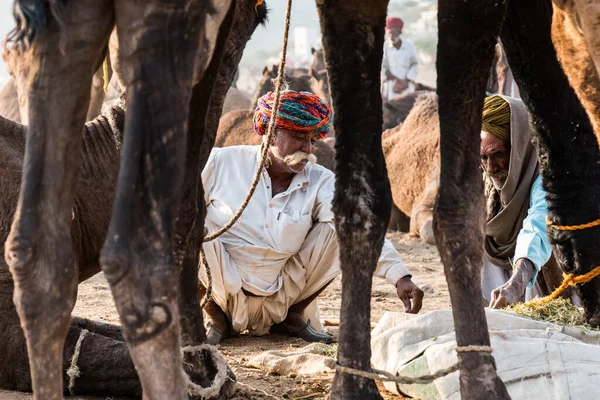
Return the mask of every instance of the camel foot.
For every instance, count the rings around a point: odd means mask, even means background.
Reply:
[[[421,225],[420,230],[420,237],[422,242],[432,245],[435,245],[435,239],[433,231],[432,223],[432,219],[429,219]]]

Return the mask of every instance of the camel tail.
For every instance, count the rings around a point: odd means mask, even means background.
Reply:
[[[46,24],[50,18],[55,19],[61,26],[63,21],[63,13],[65,4],[67,0],[15,0],[13,7],[13,13],[16,24],[15,28],[9,32],[5,41],[5,47],[8,51],[9,46],[19,51],[23,51],[29,48],[36,35]]]

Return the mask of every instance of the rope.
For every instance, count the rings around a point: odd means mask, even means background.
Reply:
[[[361,377],[368,379],[393,382],[399,384],[426,384],[456,371],[460,368],[457,363],[447,368],[440,370],[433,374],[416,377],[400,376],[392,374],[386,371],[376,369],[372,369],[373,372],[368,372],[336,364],[334,369],[338,372]],[[489,346],[458,346],[454,349],[459,353],[476,352],[483,352],[490,353],[494,350]]]
[[[276,111],[269,123],[266,144],[263,142],[260,164],[257,169],[251,186],[242,204],[235,214],[228,223],[217,231],[204,238],[204,242],[209,242],[219,237],[229,230],[237,221],[241,216],[244,210],[247,206],[259,183],[262,171],[268,158],[269,145],[272,141],[274,135],[281,94],[283,83],[285,63],[287,51],[291,14],[291,6],[292,0],[288,0],[287,3],[282,49],[282,53],[275,90],[275,95],[273,107]]]
[[[69,382],[68,389],[71,396],[74,396],[74,391],[75,379],[81,375],[81,372],[77,364],[81,349],[81,345],[83,340],[89,331],[86,329],[81,329],[80,334],[75,346],[74,353],[71,359],[70,366],[66,373],[69,377]]]
[[[598,226],[600,226],[600,219],[584,224],[578,225],[569,226],[567,225],[556,225],[548,218],[546,218],[547,225],[553,228],[554,229],[564,231],[571,231],[582,230]]]
[[[217,372],[211,386],[205,388],[192,382],[188,374],[184,372],[184,378],[186,382],[187,392],[190,396],[197,397],[201,399],[206,399],[218,397],[223,386],[229,378],[227,372],[227,365],[225,360],[216,348],[217,347],[207,344],[203,344],[198,346],[187,346],[182,349],[182,355],[187,353],[192,355],[206,350],[211,356]]]
[[[545,297],[541,298],[536,298],[529,301],[524,304],[535,304],[540,305],[548,303],[558,297],[569,285],[573,286],[589,282],[596,277],[600,275],[600,265],[589,272],[585,274],[576,277],[573,273],[566,276],[560,286],[556,289],[549,295]]]
[[[258,8],[263,2],[263,0],[257,0],[255,4],[255,7],[254,8],[257,15],[258,15]]]
[[[206,257],[203,246],[201,246],[200,250],[200,254],[201,262],[207,276],[207,286],[205,295],[201,302],[201,308],[204,308],[206,304],[212,297],[212,276]]]

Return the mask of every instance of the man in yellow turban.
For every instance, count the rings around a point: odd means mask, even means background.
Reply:
[[[484,174],[487,216],[484,259],[481,278],[484,299],[494,308],[500,308],[510,304],[546,294],[555,283],[536,278],[542,268],[550,271],[544,277],[556,276],[558,266],[554,260],[546,231],[547,204],[539,173],[537,154],[531,142],[532,133],[529,124],[528,114],[521,100],[498,95],[485,98],[482,123],[480,156]]]

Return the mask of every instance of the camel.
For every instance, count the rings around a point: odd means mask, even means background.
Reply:
[[[394,129],[386,130],[383,134],[382,144],[390,181],[393,203],[402,213],[410,216],[409,232],[415,236],[420,236],[422,241],[431,244],[435,244],[432,227],[433,206],[437,195],[439,182],[439,126],[437,97],[434,92],[422,92],[418,97],[414,106],[403,123]]]
[[[207,2],[185,1],[177,8],[163,8],[153,1],[138,4],[116,1],[115,12],[105,12],[112,2],[86,1],[65,3],[63,9],[51,9],[55,3],[21,12],[7,57],[34,57],[34,65],[45,65],[32,76],[29,97],[30,123],[25,144],[25,128],[14,124],[5,129],[12,146],[2,146],[6,182],[7,208],[1,215],[6,264],[0,263],[2,282],[2,330],[7,336],[5,354],[10,354],[10,369],[2,369],[0,383],[7,388],[33,390],[35,399],[62,399],[64,367],[72,355],[82,328],[89,329],[79,359],[79,368],[85,373],[75,384],[76,391],[137,395],[142,389],[146,398],[184,398],[186,388],[182,365],[181,347],[203,343],[205,335],[199,303],[197,280],[198,252],[203,239],[203,209],[196,199],[202,199],[198,176],[212,146],[221,109],[247,40],[266,14],[266,7],[251,0],[216,3],[206,10]],[[119,33],[122,75],[127,87],[127,121],[102,115],[79,132],[86,114],[81,105],[88,98],[93,73],[102,60],[115,17]],[[98,272],[101,266],[109,281],[122,322],[122,329],[70,318],[78,282]],[[217,371],[206,352],[184,357],[193,381],[208,387]],[[177,43],[180,70],[170,70],[155,49],[171,49]],[[153,123],[142,128],[138,121],[151,109],[166,111],[153,114]],[[44,114],[50,93],[62,112]],[[200,29],[208,9],[212,15],[207,29]],[[142,94],[159,92],[168,104]],[[76,35],[62,34],[56,18]],[[168,26],[182,27],[165,36],[161,30]],[[126,223],[135,217],[135,231],[130,231]],[[143,65],[130,54],[145,54]],[[231,383],[224,386],[221,396],[228,396]],[[143,158],[135,148],[144,142]],[[135,197],[126,192],[131,186],[137,188]],[[121,167],[116,166],[119,152],[123,154]],[[31,25],[38,21],[47,21],[43,26]],[[120,144],[120,131],[126,139]],[[52,140],[41,140],[52,133]],[[42,158],[45,151],[53,157]]]
[[[250,106],[250,100],[248,96],[244,92],[239,89],[233,87],[228,90],[223,108],[223,115],[233,110],[248,110]]]
[[[329,88],[326,71],[318,71],[310,69],[300,68],[286,68],[285,77],[286,82],[289,89],[299,91],[308,91],[314,93],[327,102],[330,103]],[[278,71],[278,66],[274,65],[269,69],[266,65],[263,71],[263,77],[258,84],[250,108],[252,112],[256,106],[258,100],[261,96],[274,89],[273,83]]]
[[[3,88],[0,94],[0,116],[7,118],[16,122],[21,122],[17,91],[15,81],[12,79],[10,79]]]

